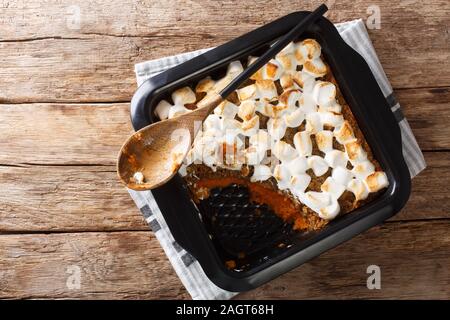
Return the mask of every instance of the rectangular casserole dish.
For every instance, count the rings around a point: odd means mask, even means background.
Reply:
[[[394,215],[405,205],[410,193],[410,178],[408,169],[403,158],[400,129],[377,83],[364,59],[344,42],[331,22],[325,18],[321,18],[298,38],[314,38],[321,44],[322,52],[334,75],[341,91],[382,169],[386,172],[390,185],[383,194],[371,202],[331,222],[323,229],[305,237],[300,235],[289,247],[282,250],[264,253],[262,258],[252,264],[251,268],[238,272],[227,269],[220,251],[208,233],[199,210],[192,200],[183,178],[177,175],[166,184],[152,191],[155,199],[176,241],[198,260],[206,274],[215,284],[224,289],[237,292],[252,289],[290,270],[329,249],[347,240]],[[156,121],[153,110],[157,103],[178,88],[194,84],[207,76],[218,77],[224,74],[228,64],[235,60],[244,60],[250,55],[258,55],[265,51],[271,43],[291,29],[308,12],[295,12],[242,36],[162,73],[146,81],[138,88],[131,102],[131,119],[134,129],[138,130]]]

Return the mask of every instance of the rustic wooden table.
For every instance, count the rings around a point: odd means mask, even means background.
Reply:
[[[193,0],[105,1],[32,0],[0,2],[0,190],[0,298],[190,298],[125,189],[116,180],[115,158],[121,144],[132,131],[129,120],[129,101],[136,87],[133,66],[137,62],[191,50],[217,45],[292,11],[313,8],[320,1],[221,1]],[[327,1],[331,9],[327,16],[334,22],[360,18],[367,20],[377,5],[380,10],[380,29],[369,29],[376,50],[426,158],[429,167],[414,180],[412,196],[405,209],[394,218],[256,290],[240,295],[244,298],[446,298],[450,298],[450,203],[448,194],[450,181],[450,48],[449,44],[450,8],[448,0],[414,1],[375,0]],[[381,267],[381,290],[367,290],[367,266],[373,264]],[[80,274],[80,286],[70,277]]]

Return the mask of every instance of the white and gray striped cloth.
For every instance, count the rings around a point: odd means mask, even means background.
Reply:
[[[176,243],[150,191],[139,192],[128,190],[131,196],[154,232],[180,279],[193,299],[228,299],[237,294],[226,291],[216,286],[209,280],[196,260]],[[403,154],[410,171],[411,177],[415,176],[426,167],[425,160],[406,119],[403,115],[400,107],[393,94],[393,90],[382,68],[362,20],[356,20],[342,23],[335,25],[343,39],[352,47],[363,56],[369,65],[381,89],[389,103],[401,129],[403,146]],[[138,85],[147,79],[155,75],[211,49],[205,49],[140,63],[135,66]]]

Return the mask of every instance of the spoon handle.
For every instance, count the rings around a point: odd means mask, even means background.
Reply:
[[[253,63],[249,66],[241,73],[220,92],[220,96],[224,99],[230,95],[234,91],[246,80],[267,63],[289,43],[292,41],[302,33],[314,22],[326,12],[329,8],[324,4],[322,4],[300,21],[296,26],[273,45]]]

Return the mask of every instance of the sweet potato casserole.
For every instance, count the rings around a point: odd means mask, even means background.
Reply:
[[[374,157],[322,54],[320,44],[315,39],[306,39],[299,42],[291,43],[255,74],[206,118],[180,171],[184,178],[196,203],[208,198],[213,190],[235,185],[247,188],[251,202],[268,205],[281,219],[292,224],[292,229],[302,232],[317,230],[339,215],[346,214],[374,198],[388,185],[387,177]],[[195,108],[196,103],[212,92],[218,93],[238,74],[243,70],[243,64],[250,64],[257,58],[249,56],[248,61],[236,61],[229,64],[226,75],[219,79],[205,78],[194,87],[184,87],[173,92],[170,99],[160,101],[154,112],[161,120],[178,116]]]

